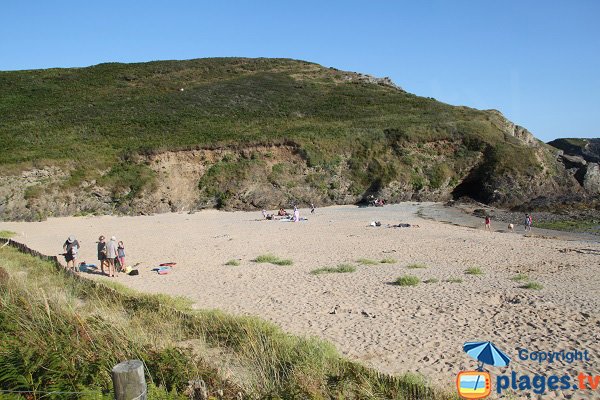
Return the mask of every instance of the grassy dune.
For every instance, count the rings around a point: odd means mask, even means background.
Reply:
[[[315,398],[355,399],[362,398],[399,399],[412,398],[409,393],[424,393],[428,390],[422,380],[411,375],[392,379],[341,357],[331,345],[320,340],[288,335],[272,324],[250,317],[235,317],[216,311],[192,311],[187,300],[137,293],[113,283],[111,288],[105,285],[77,279],[63,272],[57,272],[53,265],[4,246],[0,251],[0,342],[0,390],[73,391],[86,392],[80,398],[109,399],[112,385],[109,372],[114,365],[126,359],[139,358],[148,366],[147,379],[150,383],[150,399],[185,399],[183,392],[188,380],[200,378],[206,382],[212,397],[221,389],[226,399],[235,398],[238,392],[245,398],[270,398],[274,399]],[[429,398],[451,398],[440,393],[432,393]],[[58,395],[44,398],[66,398]]]

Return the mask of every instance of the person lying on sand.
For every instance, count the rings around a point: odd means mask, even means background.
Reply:
[[[387,225],[388,228],[420,228],[420,226],[416,224],[400,223],[396,225]]]
[[[279,213],[278,211],[278,216],[287,216],[289,215],[287,211],[283,208],[280,208]]]

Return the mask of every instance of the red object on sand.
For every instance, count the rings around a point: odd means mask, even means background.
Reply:
[[[178,263],[174,262],[166,262],[168,263],[162,263],[158,265],[160,266],[174,266]]]

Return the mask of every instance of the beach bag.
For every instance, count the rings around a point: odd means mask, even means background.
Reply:
[[[133,270],[130,272],[129,273],[130,276],[134,276],[139,275],[139,271],[137,270]]]

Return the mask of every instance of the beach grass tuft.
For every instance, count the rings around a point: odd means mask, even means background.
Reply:
[[[385,258],[381,260],[380,263],[385,264],[393,264],[397,263],[397,260],[393,258]]]
[[[406,266],[408,267],[406,268],[411,269],[424,269],[429,267],[423,263],[413,263]]]
[[[530,281],[521,286],[520,287],[520,288],[534,290],[539,290],[543,289],[543,285],[542,285],[539,283],[538,282]]]
[[[518,282],[526,281],[529,279],[528,275],[521,273],[518,274],[511,278],[511,280]]]
[[[318,275],[318,274],[333,273],[349,273],[354,272],[356,271],[356,267],[350,264],[339,264],[335,267],[325,267],[317,269],[311,271],[311,274]]]
[[[417,276],[411,275],[404,275],[399,277],[393,282],[397,285],[402,286],[414,286],[418,285],[421,281],[420,280]]]
[[[366,258],[361,258],[357,260],[358,263],[362,265],[376,265],[379,263],[375,260],[370,259]]]
[[[276,265],[285,266],[294,264],[292,263],[294,262],[290,259],[281,259],[278,257],[271,254],[265,254],[257,257],[253,261],[257,263],[268,263]]]
[[[236,259],[231,259],[224,264],[227,266],[238,266],[240,265],[240,261]]]
[[[8,239],[16,235],[16,233],[11,231],[5,230],[1,230],[0,233],[0,238],[7,239]]]
[[[465,269],[465,274],[472,275],[482,275],[484,274],[483,270],[479,267],[469,267],[466,271]]]

